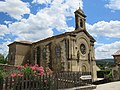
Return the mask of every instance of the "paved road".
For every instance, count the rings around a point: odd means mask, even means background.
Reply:
[[[116,82],[107,83],[105,84],[97,85],[97,88],[93,90],[120,90],[120,81],[118,81]]]

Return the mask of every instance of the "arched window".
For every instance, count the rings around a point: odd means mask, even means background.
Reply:
[[[37,63],[40,67],[40,55],[41,51],[40,53],[40,47],[38,45],[37,50]]]
[[[60,57],[61,55],[61,50],[60,46],[56,46],[55,49],[55,51],[56,57]]]
[[[43,54],[42,52],[43,60],[46,60],[46,48],[43,48]]]
[[[80,19],[80,27],[83,28],[83,21],[84,20]]]
[[[80,58],[80,54],[78,50],[77,55],[77,63],[79,63]]]
[[[83,44],[80,45],[80,50],[82,54],[86,54],[86,46]]]

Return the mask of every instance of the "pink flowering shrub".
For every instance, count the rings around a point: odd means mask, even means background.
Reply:
[[[33,65],[30,65],[26,64],[23,66],[17,66],[17,69],[21,71],[17,73],[13,73],[12,72],[11,77],[18,77],[15,79],[16,78],[12,78],[13,80],[12,79],[13,87],[16,87],[16,85],[19,85],[17,87],[22,86],[21,85],[21,80],[24,80],[22,79],[26,80],[26,78],[27,78],[26,85],[28,85],[29,88],[29,85],[31,85],[31,87],[40,88],[44,88],[42,89],[39,90],[43,90],[45,88],[44,87],[48,86],[48,87],[52,85],[54,82],[52,78],[52,74],[53,74],[52,70],[48,67],[46,67],[45,71],[44,69],[41,65],[40,68],[37,64]],[[38,80],[40,82],[36,83],[39,85],[36,87],[36,84],[35,86],[31,84],[30,83],[31,80],[32,81],[34,82],[34,80]],[[30,81],[29,81],[28,79],[30,79]],[[17,81],[17,82],[14,81],[18,80]],[[15,83],[16,83],[18,84],[14,84]],[[25,76],[29,76],[27,77]],[[43,87],[40,87],[41,86]]]
[[[16,77],[17,75],[18,74],[14,73],[10,75],[13,77]]]
[[[28,75],[35,76],[41,76],[46,75],[44,73],[44,69],[41,65],[40,68],[36,63],[34,66],[26,64],[23,66],[17,66],[17,68],[22,72],[18,73],[12,73],[11,76],[13,77],[20,76],[18,77],[25,76],[30,76]]]

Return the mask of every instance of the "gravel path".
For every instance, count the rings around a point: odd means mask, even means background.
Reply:
[[[93,90],[120,90],[120,81],[118,81],[116,82],[107,83],[105,84],[97,85],[97,88]]]

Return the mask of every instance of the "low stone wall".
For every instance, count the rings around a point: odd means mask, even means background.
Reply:
[[[20,71],[17,67],[13,65],[1,64],[0,65],[0,69],[3,69],[5,71],[6,75],[5,77],[7,77],[11,74],[13,73],[20,72]]]
[[[61,90],[92,90],[96,89],[97,86],[95,85],[90,85],[86,86],[83,86],[71,88],[65,89],[58,89]]]
[[[0,63],[0,68],[10,69],[11,68],[17,68],[17,67],[13,65],[1,64]]]

